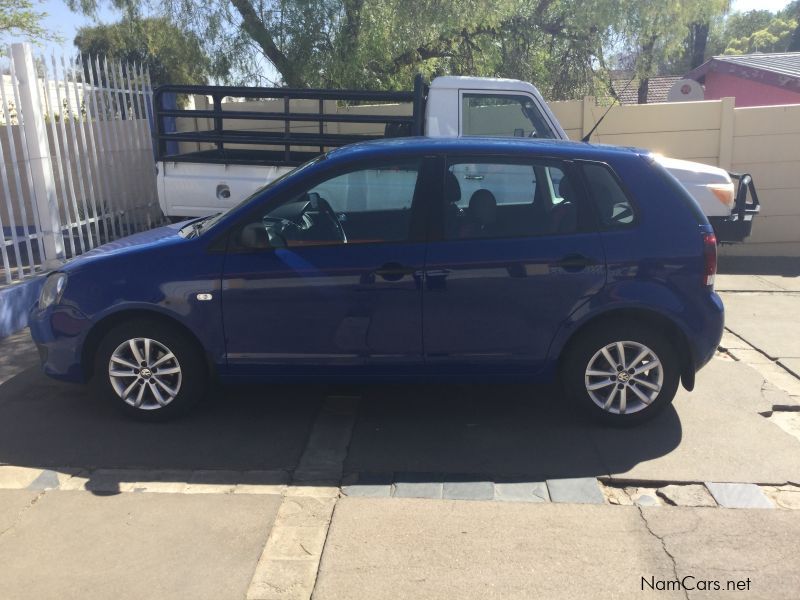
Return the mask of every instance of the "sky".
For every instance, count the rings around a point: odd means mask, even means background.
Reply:
[[[92,24],[92,19],[81,14],[75,13],[69,10],[63,0],[42,0],[39,4],[39,10],[48,13],[43,25],[57,34],[62,38],[61,42],[52,42],[45,45],[44,52],[48,54],[54,52],[59,53],[64,52],[71,53],[75,50],[72,42],[79,27]],[[746,11],[757,9],[765,9],[775,12],[788,4],[789,0],[733,0],[733,10]],[[108,8],[106,3],[100,3],[104,5],[98,14],[98,20],[102,22],[113,22],[122,16]],[[34,51],[39,54],[42,50]]]

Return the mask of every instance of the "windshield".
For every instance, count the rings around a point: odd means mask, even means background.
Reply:
[[[190,236],[201,235],[212,228],[226,216],[232,212],[247,204],[252,200],[264,192],[290,176],[298,173],[317,163],[326,158],[326,154],[322,154],[307,162],[289,171],[260,187],[244,199],[232,207],[225,211],[196,220],[181,229],[180,234]]]

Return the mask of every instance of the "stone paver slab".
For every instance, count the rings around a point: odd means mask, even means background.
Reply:
[[[545,598],[552,600],[583,598],[672,598],[661,591],[651,597],[639,590],[641,574],[672,578],[671,563],[659,540],[648,532],[637,508],[543,503],[430,501],[405,499],[342,498],[337,506],[327,538],[313,600],[438,599],[480,600]]]
[[[782,358],[777,362],[782,366],[789,371],[796,377],[800,378],[800,358]]]
[[[725,508],[774,508],[774,506],[760,488],[754,484],[744,483],[723,483],[707,482],[706,486],[718,504]]]
[[[4,532],[8,533],[11,529],[19,520],[22,514],[31,508],[34,502],[39,496],[41,492],[16,489],[12,490],[6,489],[0,489],[0,532]]]
[[[800,534],[800,520],[794,511],[700,509],[675,507],[668,509],[641,509],[652,532],[663,540],[666,551],[675,557],[675,565],[679,578],[690,574],[697,579],[718,580],[724,586],[728,580],[743,581],[750,579],[750,592],[692,591],[687,596],[692,599],[716,599],[734,597],[780,600],[796,600],[800,589],[800,553],[795,551]],[[667,597],[667,592],[657,592]]]
[[[443,485],[442,497],[446,499],[459,500],[492,500],[494,497],[494,486],[493,482],[485,481],[446,481]]]
[[[391,473],[360,473],[349,476],[342,488],[342,494],[349,496],[378,497],[387,497],[391,496],[393,476]]]
[[[670,485],[657,489],[657,494],[673,505],[688,507],[715,507],[716,503],[707,489],[704,485],[692,484],[690,485]]]
[[[785,289],[776,283],[758,275],[742,274],[723,274],[717,273],[715,280],[715,289],[719,292],[733,292],[781,291]]]
[[[756,293],[750,294],[728,293],[722,292],[726,313],[726,326],[755,347],[774,359],[790,357],[800,358],[800,321],[797,317],[800,307],[800,294],[762,294]]]
[[[394,483],[394,496],[398,498],[420,498],[433,499],[442,498],[443,490],[443,483],[430,481],[430,482],[421,481],[417,482],[411,481],[399,481]]]
[[[547,487],[546,482],[497,482],[495,485],[495,500],[501,501],[524,502],[549,502],[550,498]]]
[[[546,483],[551,501],[559,503],[600,504],[604,503],[604,497],[596,479],[592,478],[567,478],[563,479],[548,479]]]
[[[0,559],[3,575],[0,579],[0,598],[34,598],[38,600],[182,598],[225,600],[244,598],[280,501],[278,497],[235,495],[139,494],[131,493],[99,496],[84,492],[49,491],[44,493],[32,508],[24,512],[13,529],[0,538]]]

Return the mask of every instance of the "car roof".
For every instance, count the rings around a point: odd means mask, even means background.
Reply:
[[[435,138],[429,137],[401,137],[360,142],[329,151],[327,158],[345,160],[356,157],[363,158],[396,155],[409,155],[429,153],[447,153],[506,154],[523,154],[532,153],[537,155],[564,158],[580,158],[592,160],[609,160],[616,156],[628,156],[648,153],[648,151],[633,148],[573,141],[535,138],[488,137]]]

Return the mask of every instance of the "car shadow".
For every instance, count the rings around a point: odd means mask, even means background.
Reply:
[[[349,386],[346,390],[318,385],[276,385],[213,387],[208,399],[183,419],[164,423],[143,423],[129,419],[110,406],[91,397],[86,387],[54,382],[31,367],[0,385],[0,463],[59,471],[133,470],[158,472],[161,481],[203,469],[203,483],[251,483],[248,473],[258,472],[258,483],[286,484],[299,463],[315,419],[327,396],[344,393],[360,397],[344,469],[344,479],[357,483],[359,473],[384,474],[396,481],[409,480],[541,481],[555,478],[602,477],[669,453],[681,442],[681,423],[672,407],[644,426],[628,429],[612,429],[587,422],[571,412],[557,390],[527,385],[389,385]]]

